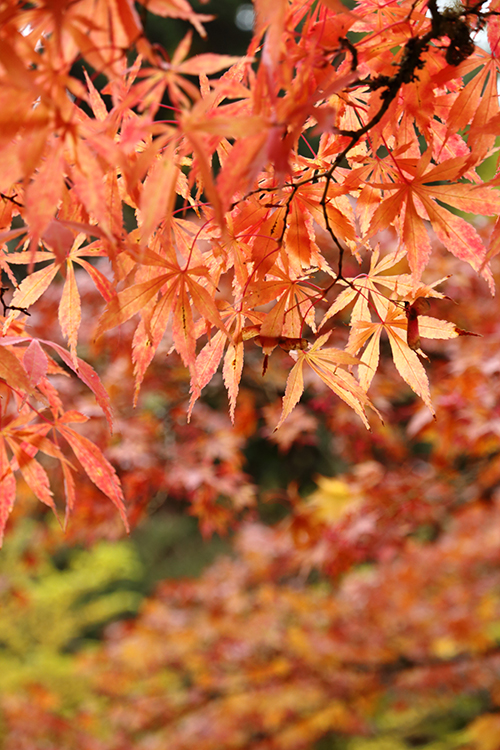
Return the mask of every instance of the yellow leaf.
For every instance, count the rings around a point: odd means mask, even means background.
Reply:
[[[309,505],[313,507],[313,515],[323,522],[328,523],[332,523],[337,521],[351,508],[357,499],[348,485],[343,481],[335,478],[320,476],[315,479],[318,485],[318,489],[308,496]]]
[[[456,656],[459,651],[456,641],[449,636],[443,636],[434,640],[431,649],[434,655],[441,659],[447,660]]]

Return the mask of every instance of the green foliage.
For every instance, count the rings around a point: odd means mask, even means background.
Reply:
[[[69,710],[83,698],[87,689],[85,681],[75,678],[73,650],[90,646],[89,634],[115,618],[137,613],[141,595],[131,589],[141,577],[141,568],[130,542],[98,543],[90,550],[55,550],[56,554],[51,554],[47,543],[45,526],[26,521],[16,526],[6,543],[0,561],[0,701],[10,693],[31,689],[34,685],[59,695],[62,710]],[[67,557],[61,570],[56,563],[61,561]]]
[[[376,720],[376,737],[359,737],[350,739],[344,746],[348,750],[410,750],[415,747],[424,750],[465,750],[470,747],[470,734],[464,727],[484,709],[484,695],[466,696],[440,698],[434,697],[432,701],[426,700],[416,701],[412,704],[398,710],[391,708],[381,711]]]

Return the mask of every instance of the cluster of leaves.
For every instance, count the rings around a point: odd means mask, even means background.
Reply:
[[[318,435],[317,424],[326,419],[333,447],[341,451],[348,468],[336,477],[317,477],[317,490],[304,500],[291,482],[285,495],[292,512],[272,528],[255,521],[242,524],[231,557],[220,558],[196,580],[166,580],[143,604],[137,618],[110,626],[102,643],[71,658],[51,681],[31,665],[40,648],[34,647],[18,683],[1,697],[6,749],[35,747],[109,750],[199,747],[203,750],[240,747],[271,750],[323,747],[338,750],[407,750],[412,747],[489,750],[499,742],[500,557],[498,544],[500,467],[497,384],[499,375],[500,317],[488,297],[477,299],[469,277],[456,273],[450,283],[455,294],[460,293],[467,315],[484,337],[435,345],[431,367],[438,421],[399,383],[397,371],[386,363],[373,385],[374,397],[391,415],[390,425],[375,425],[371,435],[353,420],[348,404],[332,410],[334,395],[323,381],[311,383],[307,405],[295,411],[282,430],[269,435],[280,447],[283,458]],[[68,607],[68,586],[84,592],[93,563],[86,552],[71,570],[51,571],[47,585],[36,574],[31,587],[18,575],[13,536],[3,580],[13,582],[5,593],[13,644],[29,631],[26,626],[56,590],[60,609],[54,635],[85,621],[85,612]],[[32,533],[24,565],[47,568],[43,537]],[[114,573],[98,549],[95,574]],[[67,682],[81,686],[69,705],[64,699]],[[226,435],[219,431],[210,440],[224,446]]]
[[[5,3],[0,26],[0,267],[15,291],[0,290],[3,315],[0,342],[0,535],[10,515],[14,530],[0,574],[0,742],[6,750],[38,747],[107,750],[170,748],[290,750],[323,746],[356,750],[422,746],[435,721],[448,717],[446,746],[490,750],[500,744],[499,433],[500,315],[485,290],[494,291],[500,223],[472,224],[470,214],[497,215],[500,207],[495,139],[500,120],[497,87],[498,0],[439,10],[435,1],[359,2],[349,10],[337,0],[256,0],[256,25],[247,58],[204,53],[190,58],[190,32],[169,55],[144,36],[141,11],[188,22],[203,36],[208,16],[195,14],[184,0],[83,0],[54,2]],[[231,559],[219,559],[197,580],[163,582],[134,619],[110,627],[102,644],[75,654],[86,628],[137,606],[137,595],[106,590],[118,576],[140,576],[129,544],[70,554],[68,565],[54,565],[51,536],[16,524],[34,497],[73,516],[66,538],[70,543],[122,535],[126,496],[131,525],[149,508],[187,499],[205,534],[225,530],[244,514]],[[491,53],[474,47],[475,33],[486,29]],[[270,528],[257,519],[257,507],[264,517],[283,519]],[[483,336],[454,342],[468,327]],[[313,474],[318,489],[304,501]],[[75,484],[76,459],[85,472]]]
[[[308,400],[293,412],[279,431],[272,431],[286,374],[271,361],[267,382],[276,383],[275,404],[257,403],[261,364],[258,352],[243,387],[247,436],[268,435],[259,457],[265,462],[275,443],[291,478],[295,461],[319,446],[326,432],[331,453],[341,454],[346,468],[335,476],[316,476],[317,489],[304,499],[293,482],[267,494],[267,501],[283,500],[291,511],[271,528],[255,520],[242,523],[231,557],[219,559],[196,580],[166,580],[144,601],[137,618],[109,626],[104,641],[74,655],[59,653],[90,619],[107,616],[129,600],[97,595],[118,569],[137,571],[129,550],[97,546],[95,558],[87,552],[69,556],[75,563],[57,571],[45,552],[53,552],[61,535],[25,529],[7,538],[0,633],[5,633],[0,701],[5,750],[34,747],[121,750],[128,748],[221,748],[363,750],[407,750],[414,746],[452,750],[491,750],[499,741],[500,611],[498,525],[500,521],[499,377],[500,317],[497,304],[477,291],[475,275],[438,258],[430,267],[437,274],[454,270],[448,291],[463,302],[459,310],[450,300],[437,301],[443,314],[469,321],[482,337],[430,344],[430,371],[437,421],[405,385],[387,357],[372,385],[373,399],[391,418],[368,433],[345,403],[334,409],[335,395],[321,379],[308,382]],[[155,462],[164,459],[179,488],[195,470],[187,455],[199,442],[200,475],[212,486],[208,449],[226,461],[241,462],[246,433],[238,425],[231,431],[227,416],[207,407],[194,411],[191,425],[181,424],[179,405],[169,406],[173,436],[167,450],[177,457],[185,444],[186,475],[166,457],[150,454],[150,472],[160,474]],[[141,463],[152,442],[141,420],[126,416],[138,457],[125,468],[130,442],[116,443],[113,453],[125,486],[142,481]],[[101,507],[109,515],[99,516],[86,521],[108,534],[115,513],[109,503]],[[77,538],[86,526],[79,502],[69,531]],[[110,378],[108,386],[118,402],[129,401]],[[173,358],[170,362],[170,394],[175,396]],[[155,364],[148,375],[148,390],[161,387],[152,380]],[[155,424],[153,409],[141,419]],[[115,380],[121,385],[124,370],[120,367]],[[240,474],[241,489],[252,489]],[[160,381],[167,366],[157,367]],[[213,428],[205,442],[201,433]],[[152,516],[157,529],[162,518]]]
[[[92,391],[111,428],[110,400],[95,370],[76,354],[83,322],[81,290],[88,276],[101,298],[100,320],[83,345],[95,338],[125,344],[108,332],[132,329],[131,356],[135,380],[134,403],[156,352],[175,349],[189,375],[191,399],[183,408],[188,415],[221,366],[233,421],[243,368],[255,343],[263,350],[265,372],[270,355],[280,346],[291,358],[279,425],[290,416],[308,381],[320,379],[368,425],[367,407],[375,408],[367,393],[379,364],[379,341],[383,331],[389,336],[394,362],[401,376],[432,410],[420,339],[450,339],[466,332],[455,325],[424,315],[428,300],[444,297],[436,288],[444,280],[422,281],[434,242],[470,265],[494,291],[490,262],[498,250],[499,224],[486,241],[459,212],[494,215],[500,212],[496,175],[486,185],[476,169],[495,152],[495,135],[500,117],[496,88],[499,24],[496,0],[439,11],[435,0],[379,4],[362,0],[350,11],[337,0],[315,3],[296,0],[257,0],[254,36],[244,59],[209,53],[189,57],[191,33],[187,34],[170,56],[148,41],[132,0],[62,2],[57,5],[41,2],[6,4],[0,32],[1,269],[16,289],[8,305],[4,300],[0,361],[2,383],[0,459],[0,530],[4,527],[15,500],[17,472],[44,504],[56,507],[45,464],[57,461],[63,478],[67,513],[75,506],[74,467],[64,446],[69,446],[91,481],[116,505],[126,524],[123,492],[114,469],[96,443],[69,425],[85,423],[87,416],[65,405],[64,390],[54,386],[54,376],[71,370]],[[201,34],[210,17],[194,13],[185,0],[155,0],[144,5],[159,16],[185,19]],[[56,290],[60,334],[41,338],[37,314],[52,289]],[[217,518],[216,497],[238,492],[238,482],[220,481],[198,504],[214,512],[206,531],[227,525],[227,513]],[[348,341],[330,320],[353,302]],[[474,33],[486,27],[491,54],[474,47]],[[344,257],[370,261],[369,271],[347,270]],[[104,76],[105,87],[96,88],[88,69]],[[239,500],[240,507],[252,501],[248,494]],[[85,61],[84,78],[74,76]],[[19,284],[15,272],[26,268]]]

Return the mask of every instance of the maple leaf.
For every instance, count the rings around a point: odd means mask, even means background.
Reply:
[[[96,332],[97,339],[108,330],[122,324],[141,311],[162,290],[160,298],[156,303],[150,317],[151,334],[147,334],[147,340],[154,345],[153,354],[166,327],[172,315],[172,332],[175,346],[185,364],[190,370],[193,378],[196,374],[195,357],[196,341],[192,308],[193,305],[202,317],[217,328],[227,332],[214,300],[205,287],[195,279],[204,278],[211,279],[208,269],[202,266],[189,267],[189,263],[182,269],[178,263],[170,262],[151,252],[142,259],[150,259],[151,265],[161,267],[169,271],[147,281],[138,283],[120,292],[109,301],[106,309],[99,320]]]
[[[443,180],[454,180],[462,174],[466,165],[466,158],[458,157],[428,168],[431,155],[429,148],[416,165],[410,159],[396,159],[398,172],[394,171],[393,182],[380,183],[375,186],[391,193],[390,197],[383,199],[375,211],[370,223],[369,233],[373,234],[385,228],[397,218],[403,209],[401,240],[408,255],[408,260],[415,279],[419,280],[431,252],[431,246],[423,219],[428,219],[441,242],[458,258],[466,261],[487,280],[493,294],[494,284],[491,272],[485,265],[486,250],[479,235],[471,224],[442,207],[438,201],[442,201],[452,207],[471,212],[489,215],[494,215],[500,211],[500,198],[497,193],[489,189],[460,181],[445,185],[439,184]]]
[[[283,407],[280,419],[275,429],[277,430],[299,401],[304,389],[304,380],[303,375],[304,365],[307,364],[331,390],[349,405],[360,417],[368,430],[369,426],[364,407],[369,406],[375,410],[360,385],[351,374],[339,367],[343,364],[353,365],[359,362],[357,358],[348,352],[332,348],[321,348],[331,334],[328,333],[318,337],[310,349],[297,351],[297,360],[288,377],[285,393],[283,399]]]
[[[339,294],[323,316],[320,327],[321,329],[328,320],[350,304],[355,301],[351,317],[352,323],[358,320],[371,320],[369,309],[372,305],[376,313],[382,315],[386,310],[384,298],[379,286],[392,291],[401,285],[401,276],[396,274],[388,275],[383,273],[400,263],[405,257],[405,251],[399,251],[390,253],[380,258],[380,251],[378,247],[371,253],[369,274],[363,274],[343,280],[339,280],[340,285],[349,286]]]
[[[364,319],[356,319],[352,325],[347,350],[356,355],[364,347],[360,360],[359,383],[367,391],[378,368],[380,339],[383,330],[388,335],[395,366],[402,378],[422,399],[434,416],[434,411],[431,401],[427,374],[414,349],[420,350],[420,337],[446,340],[467,334],[452,323],[423,315],[418,314],[418,330],[411,326],[411,318],[408,314],[409,303],[402,307],[400,303],[379,296],[378,322]],[[427,309],[427,298],[419,296],[414,304],[421,310]]]
[[[373,0],[361,0],[352,12],[336,1],[257,0],[255,30],[246,56],[191,54],[191,32],[174,45],[171,57],[150,42],[141,15],[130,0],[78,0],[61,13],[53,6],[13,7],[5,17],[0,52],[0,154],[0,265],[15,289],[10,305],[2,298],[4,319],[0,350],[0,373],[6,398],[4,446],[11,456],[4,461],[6,513],[14,493],[13,471],[23,470],[43,502],[51,504],[50,489],[38,451],[55,458],[63,469],[68,513],[76,502],[73,471],[43,428],[45,414],[55,433],[65,424],[64,390],[50,376],[63,373],[49,352],[91,389],[111,428],[110,400],[94,368],[78,357],[79,338],[90,315],[97,315],[97,337],[137,317],[131,355],[135,379],[134,402],[163,340],[177,351],[191,378],[188,417],[201,393],[221,366],[231,419],[235,419],[247,340],[261,346],[265,365],[277,346],[289,352],[294,361],[287,383],[280,425],[298,401],[308,377],[321,380],[366,422],[367,390],[378,366],[381,331],[387,332],[397,371],[430,406],[428,378],[420,360],[420,340],[466,335],[458,326],[425,316],[426,299],[445,297],[421,276],[438,242],[466,262],[494,288],[489,262],[498,251],[499,226],[491,234],[489,250],[483,243],[487,230],[473,227],[459,212],[496,216],[500,211],[496,173],[486,185],[480,174],[484,158],[496,172],[494,140],[499,117],[496,80],[499,27],[496,5],[446,11],[422,2],[379,5]],[[122,497],[110,468],[86,443],[71,437],[92,479],[123,512]],[[308,344],[311,332],[350,305],[348,351],[328,347],[322,336]],[[373,251],[368,273],[352,275],[350,253],[361,263],[367,239],[380,232],[385,243],[395,230],[400,250],[383,257]],[[184,19],[202,33],[204,20],[183,0],[151,0],[147,10],[163,17]],[[57,298],[59,328],[69,350],[41,331],[54,322],[43,300]],[[475,51],[471,34],[485,26],[493,53]],[[93,293],[83,294],[83,270],[91,278],[104,312],[96,311]],[[74,74],[81,61],[108,80],[83,72],[84,82]],[[112,356],[122,352],[111,333]],[[109,262],[110,276],[97,261]]]
[[[35,385],[39,387],[48,369],[49,364],[46,353],[40,348],[40,343],[52,348],[60,357],[63,361],[93,393],[106,418],[111,432],[112,432],[112,415],[109,396],[103,386],[101,381],[94,368],[83,360],[77,357],[75,362],[72,356],[61,346],[53,341],[31,338],[27,336],[7,336],[0,337],[0,362],[6,362],[9,368],[5,370],[5,380],[15,392],[17,388],[29,395]],[[31,342],[23,355],[23,367],[17,357],[5,347]],[[59,368],[58,372],[65,372]]]
[[[106,495],[110,498],[117,508],[128,532],[129,526],[125,508],[123,492],[119,480],[113,467],[94,443],[60,421],[58,425],[58,432],[66,439],[90,480]]]
[[[462,75],[472,75],[471,79],[458,95],[455,100],[447,118],[447,130],[450,135],[462,130],[468,125],[470,136],[468,140],[471,151],[469,163],[480,163],[487,155],[495,140],[495,136],[487,130],[489,124],[498,113],[499,106],[495,84],[499,68],[498,60],[495,53],[488,53],[481,49],[476,49],[476,56],[461,63],[460,70]],[[493,23],[489,28],[488,35],[493,34],[492,43],[492,51],[498,40]]]
[[[32,261],[37,262],[51,260],[50,264],[26,276],[16,289],[12,297],[12,305],[4,326],[5,329],[12,320],[19,316],[21,310],[28,310],[47,290],[59,271],[64,270],[66,277],[59,303],[59,321],[62,333],[67,338],[74,363],[77,359],[76,351],[81,317],[81,302],[75,275],[74,264],[78,264],[87,271],[102,296],[107,300],[112,296],[109,282],[103,274],[82,256],[94,258],[102,255],[102,251],[85,244],[86,236],[83,232],[74,238],[72,233],[54,221],[48,231],[42,237],[47,244],[54,247],[54,252],[38,251],[34,254],[29,252],[10,253],[8,260],[9,264],[28,264]]]
[[[213,16],[200,14],[194,12],[190,4],[185,0],[139,0],[141,4],[146,5],[150,12],[162,17],[179,18],[190,22],[202,37],[206,37],[206,33],[203,27],[203,22],[212,20]]]

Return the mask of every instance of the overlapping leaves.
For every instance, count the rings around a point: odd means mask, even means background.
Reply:
[[[136,381],[135,403],[149,365],[164,339],[176,350],[189,373],[192,408],[221,365],[233,419],[247,349],[257,344],[262,347],[265,371],[281,347],[292,357],[279,426],[292,411],[307,384],[320,380],[349,405],[367,426],[368,389],[378,368],[381,333],[388,336],[396,369],[432,410],[419,337],[447,339],[464,333],[453,325],[422,314],[415,302],[441,295],[422,278],[432,252],[445,248],[474,269],[494,291],[489,262],[498,251],[498,229],[490,239],[459,214],[498,215],[498,175],[484,185],[477,170],[485,159],[495,160],[495,129],[499,115],[496,81],[497,10],[441,11],[432,3],[390,3],[382,8],[362,3],[350,12],[337,2],[256,1],[256,31],[245,58],[211,54],[190,56],[191,34],[185,35],[170,58],[147,40],[132,0],[63,2],[60,11],[40,5],[13,8],[0,32],[0,103],[2,269],[16,288],[5,314],[5,331],[57,288],[59,325],[70,352],[33,335],[23,358],[10,351],[24,342],[4,341],[1,367],[11,397],[12,423],[34,405],[31,400],[47,377],[44,348],[48,345],[94,392],[109,421],[109,404],[93,370],[77,355],[82,322],[81,272],[85,270],[104,300],[94,336],[99,339],[115,328],[135,329],[131,348]],[[92,480],[121,508],[121,496],[110,467],[61,421],[63,410],[56,411],[50,427],[65,436]],[[10,436],[8,507],[13,501],[11,473],[18,465],[43,501],[51,503],[47,481],[33,446],[28,450]],[[188,20],[201,35],[208,17],[194,13],[185,2],[148,4],[151,13]],[[323,326],[351,303],[350,333],[344,350],[341,333],[334,329],[335,346],[327,346]],[[101,91],[86,71],[83,82],[70,73],[80,57],[107,81]],[[487,26],[492,55],[473,49],[474,31]],[[397,254],[374,252],[375,238],[397,250]],[[368,274],[355,275],[352,264],[372,261]],[[168,120],[161,116],[165,91],[170,99]],[[17,286],[15,270],[24,264],[26,276]],[[102,475],[92,475],[94,462],[101,463]],[[60,461],[70,488],[68,463]],[[317,152],[307,141],[319,135]],[[354,44],[347,35],[352,30],[360,36]],[[386,272],[406,258],[407,266]],[[130,66],[128,49],[137,55]]]

